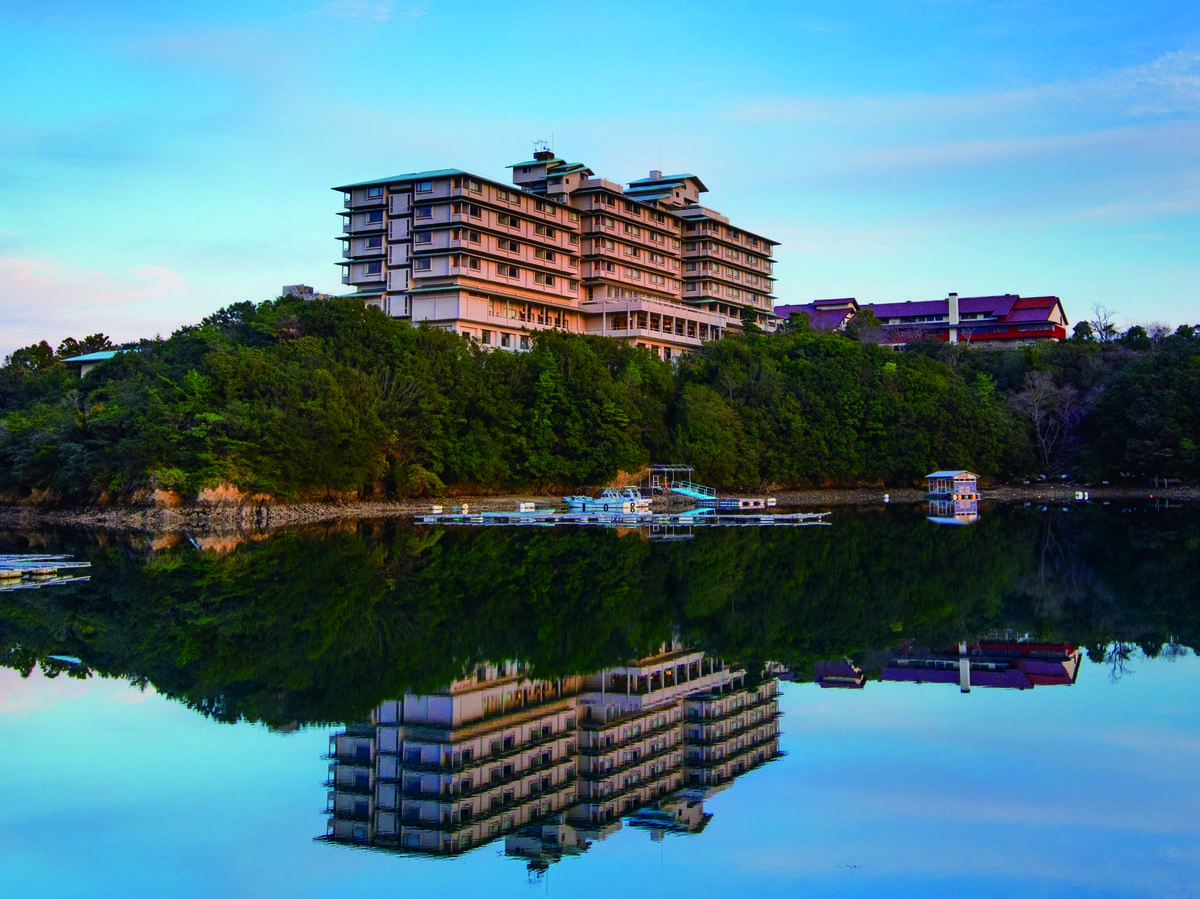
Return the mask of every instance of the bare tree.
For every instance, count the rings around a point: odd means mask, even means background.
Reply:
[[[1083,412],[1076,391],[1068,386],[1057,386],[1050,372],[1044,371],[1032,371],[1026,375],[1023,391],[1011,397],[1013,404],[1028,416],[1033,426],[1038,451],[1044,470],[1050,470],[1056,467],[1060,457],[1073,436],[1075,428],[1083,418]]]
[[[1117,330],[1115,322],[1115,311],[1109,309],[1101,303],[1093,304],[1092,310],[1093,314],[1090,322],[1095,338],[1103,344],[1111,341],[1117,336]]]

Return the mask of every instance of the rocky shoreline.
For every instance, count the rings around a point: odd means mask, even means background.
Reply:
[[[434,502],[449,511],[467,505],[474,511],[510,511],[520,502],[533,502],[541,506],[558,503],[558,495],[513,494],[496,496],[463,496],[450,499],[391,502],[275,502],[256,497],[253,501],[204,503],[180,506],[112,504],[87,508],[52,508],[14,505],[0,506],[0,526],[21,529],[54,525],[115,531],[220,533],[225,532],[257,533],[300,525],[325,524],[371,519],[409,519],[429,511]],[[983,503],[1026,502],[1057,504],[1074,502],[1076,492],[1087,490],[1090,501],[1136,500],[1189,503],[1200,500],[1200,488],[1192,486],[1151,487],[1088,486],[1042,483],[1025,485],[996,485],[983,490]],[[863,488],[771,491],[780,507],[818,511],[836,507],[923,503],[925,491],[911,488]]]

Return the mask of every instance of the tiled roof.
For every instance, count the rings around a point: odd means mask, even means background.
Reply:
[[[949,303],[947,299],[940,300],[861,304],[861,308],[871,310],[879,319],[948,314]],[[960,297],[959,302],[960,315],[967,314],[989,313],[998,319],[1007,316],[1019,298],[1016,294],[983,297]]]

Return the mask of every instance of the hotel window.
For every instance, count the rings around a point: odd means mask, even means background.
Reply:
[[[501,346],[507,348],[511,347],[511,335],[503,332],[500,336],[500,340]]]
[[[415,218],[432,218],[432,207],[428,205],[419,205],[414,207],[413,206]]]
[[[520,339],[520,350],[528,350],[530,347],[530,340],[528,336],[522,336]]]
[[[575,245],[579,245],[579,235],[572,233],[569,236],[569,240],[571,244]]]
[[[480,342],[483,344],[491,344],[492,340],[492,334],[491,330],[485,329],[481,329],[480,334]],[[466,759],[466,754],[464,751],[464,762]]]
[[[573,223],[578,223],[579,219],[579,216],[577,212],[572,211],[568,213],[569,221]]]
[[[381,234],[365,238],[364,247],[367,249],[377,249],[382,247],[382,238]]]
[[[540,212],[544,212],[548,210],[548,205],[544,202],[539,200],[535,202],[535,210]]]
[[[553,286],[555,282],[555,276],[538,272],[535,275],[535,282],[547,286]]]
[[[422,193],[432,192],[433,188],[433,181],[418,181],[415,185],[415,192]]]
[[[413,267],[415,271],[429,271],[431,268],[431,260],[428,258],[417,258],[413,260]]]
[[[367,224],[381,224],[384,219],[384,214],[382,210],[372,210],[367,213],[366,220]]]
[[[382,198],[384,195],[384,189],[381,185],[377,187],[369,187],[367,191],[367,199],[373,199]]]
[[[477,257],[469,256],[463,256],[462,261],[462,267],[468,268],[474,270],[480,270],[480,261]]]
[[[504,264],[497,264],[497,273],[503,277],[515,278],[519,276],[519,269],[515,266]]]
[[[555,251],[539,247],[535,249],[535,257],[548,261],[553,261],[555,258]]]
[[[516,216],[505,213],[500,213],[498,216],[498,224],[509,227],[520,227],[520,221]]]
[[[414,242],[418,244],[424,244],[432,242],[432,233],[427,231],[423,231],[421,232],[416,232],[414,236]]]
[[[377,275],[382,273],[382,262],[375,261],[366,263],[364,270],[366,275]]]
[[[574,291],[578,290],[580,286],[580,282],[576,280],[569,280],[569,286],[570,290]]]
[[[477,243],[481,242],[481,236],[480,232],[473,230],[468,230],[467,235],[468,239],[472,242]]]
[[[551,238],[555,237],[555,229],[552,227],[540,224],[535,225],[535,233],[539,235]]]
[[[498,242],[499,249],[510,252],[520,252],[520,245],[516,240],[500,239]]]
[[[482,216],[482,210],[480,206],[473,204],[467,204],[466,208],[466,212],[470,217],[479,218]]]
[[[475,179],[467,178],[469,179],[465,179],[465,186],[468,191],[475,193],[480,193],[482,188],[481,182]]]
[[[641,237],[641,229],[639,226],[628,224],[624,224],[624,233],[634,236]]]

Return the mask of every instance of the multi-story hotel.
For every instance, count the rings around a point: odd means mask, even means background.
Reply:
[[[744,318],[769,327],[777,318],[773,310],[772,248],[778,243],[730,224],[726,217],[698,203],[706,185],[694,174],[665,175],[658,171],[625,186],[596,176],[591,169],[543,150],[512,168],[512,185],[453,169],[413,173],[334,188],[344,194],[342,282],[355,288],[354,294],[390,315],[446,328],[492,348],[527,349],[531,331],[549,328],[623,338],[670,358],[740,327]]]
[[[535,862],[579,850],[621,828],[623,821],[655,831],[701,831],[710,817],[703,811],[703,798],[746,771],[779,755],[778,682],[771,678],[749,685],[745,670],[675,645],[664,646],[659,654],[593,675],[546,681],[529,679],[519,665],[486,665],[437,694],[409,695],[378,707],[369,722],[331,736],[327,840],[405,851],[451,856],[504,836],[507,853]]]

